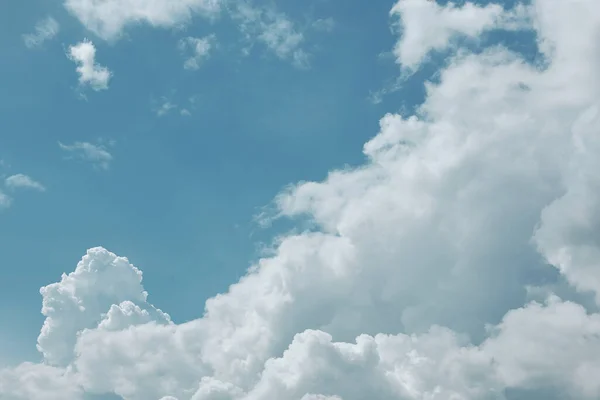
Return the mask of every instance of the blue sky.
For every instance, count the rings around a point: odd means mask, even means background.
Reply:
[[[303,46],[310,55],[310,67],[305,70],[279,58],[258,42],[247,57],[242,52],[245,42],[235,25],[227,17],[213,24],[195,18],[182,32],[140,25],[127,30],[127,37],[113,43],[96,38],[57,2],[34,1],[30,2],[5,2],[0,6],[2,18],[0,41],[6,61],[0,67],[0,102],[3,112],[0,121],[0,159],[4,160],[3,175],[25,173],[46,186],[46,192],[25,191],[17,193],[11,207],[2,211],[0,251],[3,257],[0,319],[13,321],[13,328],[1,334],[0,359],[35,358],[36,328],[41,325],[39,288],[71,270],[85,248],[101,245],[128,258],[143,269],[145,285],[154,304],[169,311],[175,322],[198,317],[205,299],[220,292],[245,272],[261,243],[268,243],[275,230],[261,229],[252,219],[287,183],[324,178],[330,169],[363,162],[362,144],[377,132],[379,116],[394,109],[387,96],[379,105],[368,101],[369,95],[385,86],[398,70],[391,57],[382,57],[395,43],[388,24],[390,1],[360,2],[313,1],[305,4],[283,3],[277,7],[299,25],[320,19],[334,20],[333,29],[309,32]],[[97,62],[113,71],[108,90],[99,91],[83,88],[86,99],[81,98],[74,63],[67,57],[68,47],[88,38],[94,42]],[[220,46],[196,71],[183,69],[185,58],[176,45],[186,36],[202,37],[214,33]],[[106,171],[84,160],[70,159],[58,145],[82,142],[98,144],[98,140],[116,142],[106,148],[114,158]],[[61,26],[57,36],[32,49],[25,46],[22,36],[50,14]],[[156,110],[166,102],[179,106],[159,117]],[[180,115],[181,108],[190,109],[191,116]]]
[[[0,398],[8,400],[281,400],[562,399],[597,400],[600,396],[600,195],[600,134],[599,45],[588,39],[600,31],[600,3],[596,0],[475,1],[415,0],[374,1],[311,0],[304,2],[252,0],[35,0],[0,4],[0,111]]]

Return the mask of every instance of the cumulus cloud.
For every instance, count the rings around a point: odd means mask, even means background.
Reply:
[[[12,189],[20,189],[18,188],[32,189],[40,191],[45,191],[45,187],[40,183],[28,176],[24,174],[17,174],[10,176],[5,179],[5,187]]]
[[[589,40],[600,27],[600,2],[581,0],[576,4],[539,0],[532,3],[532,22],[546,66],[530,65],[523,56],[498,46],[476,53],[461,50],[449,58],[436,81],[426,83],[426,98],[414,115],[389,114],[380,119],[380,132],[363,146],[368,162],[357,168],[334,171],[322,182],[298,182],[276,198],[276,217],[310,219],[314,231],[286,235],[274,245],[272,255],[263,258],[226,292],[207,300],[202,317],[178,325],[151,305],[142,285],[141,272],[127,261],[101,248],[90,249],[73,273],[42,289],[45,320],[38,344],[44,358],[43,364],[27,364],[0,372],[0,396],[43,400],[45,393],[68,393],[75,400],[87,393],[114,393],[128,400],[160,399],[165,400],[393,400],[516,400],[515,393],[524,393],[528,399],[569,398],[592,400],[600,398],[600,295],[598,255],[600,251],[600,203],[597,172],[600,153],[597,44]],[[533,302],[527,298],[531,286],[549,293],[543,301]],[[411,40],[411,24],[406,24],[399,41]],[[565,284],[562,299],[552,293],[553,284]],[[583,301],[587,295],[597,303]]]
[[[142,272],[130,264],[126,258],[118,257],[101,248],[94,248],[89,250],[78,264],[74,272],[62,276],[61,281],[44,287],[40,289],[43,299],[42,313],[46,318],[38,339],[38,349],[47,361],[54,365],[66,365],[72,360],[77,335],[87,328],[96,328],[103,331],[109,331],[123,329],[133,324],[138,324],[151,321],[170,322],[169,316],[146,304],[147,294],[141,285]]]
[[[87,142],[76,142],[70,145],[66,145],[59,142],[59,147],[63,150],[79,158],[89,162],[95,166],[105,170],[109,168],[110,163],[113,159],[113,156],[103,144],[94,144]]]
[[[53,17],[49,16],[48,17],[38,22],[35,27],[35,32],[33,33],[23,35],[23,39],[25,44],[27,48],[33,48],[41,46],[44,42],[49,40],[53,38],[59,33],[60,27],[57,21]]]
[[[0,393],[3,399],[10,400],[58,400],[71,399],[75,400],[83,398],[83,390],[76,382],[77,378],[70,371],[60,368],[49,366],[44,364],[24,363],[12,370],[8,369],[0,370]]]
[[[190,70],[195,70],[199,69],[202,62],[209,57],[211,51],[215,45],[216,39],[214,35],[210,35],[202,38],[188,37],[180,40],[178,46],[181,52],[189,52],[192,54],[184,61],[184,68]]]
[[[112,74],[106,67],[99,65],[96,61],[96,49],[92,42],[87,40],[84,40],[76,45],[70,46],[68,55],[70,59],[78,65],[76,70],[79,76],[79,84],[83,86],[88,86],[96,91],[108,89],[108,85]]]

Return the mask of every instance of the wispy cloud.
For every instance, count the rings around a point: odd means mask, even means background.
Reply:
[[[58,143],[61,149],[72,154],[81,159],[89,162],[97,167],[105,170],[109,168],[110,163],[113,159],[113,157],[103,144],[94,144],[87,142],[76,142],[70,145],[66,145],[60,142]]]
[[[53,38],[59,33],[60,27],[57,21],[53,17],[49,16],[36,24],[34,33],[25,34],[22,36],[26,47],[33,48],[41,46],[44,42]]]
[[[3,209],[10,207],[10,206],[12,203],[12,198],[4,193],[0,190],[0,210]]]
[[[154,105],[153,109],[157,116],[161,117],[166,115],[174,111],[177,112],[182,116],[191,116],[193,111],[196,107],[196,96],[191,96],[187,101],[187,105],[182,106],[177,104],[172,101],[169,97],[163,96],[158,103],[154,101]]]
[[[335,21],[333,18],[329,17],[330,18],[323,18],[315,20],[312,24],[313,29],[321,31],[330,32],[335,28]]]
[[[232,17],[240,22],[240,29],[248,41],[253,42],[257,40],[261,42],[269,49],[274,52],[277,57],[283,60],[291,60],[294,65],[298,67],[304,68],[308,67],[308,54],[300,47],[304,41],[304,37],[303,33],[299,31],[291,20],[283,13],[277,12],[272,9],[263,9],[254,7],[247,3],[240,3]]]
[[[216,42],[216,38],[215,35],[209,35],[201,38],[191,37],[187,37],[180,40],[178,46],[181,52],[191,52],[191,56],[186,59],[184,63],[184,68],[188,70],[195,70],[199,69],[202,62],[210,56],[210,53],[215,46]]]
[[[177,108],[177,105],[176,105],[165,99],[164,99],[163,103],[160,105],[156,111],[157,116],[163,116],[167,114],[173,109]]]
[[[5,186],[10,189],[18,189],[22,188],[27,189],[32,189],[40,191],[45,191],[46,189],[42,184],[27,175],[23,174],[15,174],[5,179]]]
[[[4,175],[0,178],[4,180],[0,182],[0,204],[0,210],[8,208],[12,205],[14,200],[12,196],[6,193],[6,191],[14,192],[21,189],[28,189],[42,192],[47,189],[40,183],[27,175],[19,173],[9,176],[5,178]]]
[[[96,49],[92,42],[88,40],[84,40],[76,45],[70,46],[69,49],[68,57],[77,64],[77,72],[79,75],[79,84],[82,86],[88,86],[96,91],[108,89],[109,82],[112,76],[112,72],[107,68],[98,64],[96,61]]]

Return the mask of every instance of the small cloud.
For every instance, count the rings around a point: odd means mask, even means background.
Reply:
[[[108,89],[108,83],[113,74],[107,68],[96,63],[96,49],[92,42],[88,40],[84,40],[76,45],[70,46],[68,56],[71,60],[78,64],[77,71],[79,75],[79,82],[82,86],[87,85],[96,91]]]
[[[94,144],[87,142],[76,142],[71,145],[66,145],[59,142],[59,147],[63,150],[73,154],[86,161],[90,162],[96,166],[104,170],[108,169],[113,157],[107,150],[105,146],[101,144]]]
[[[256,40],[261,42],[279,58],[283,60],[291,60],[294,65],[301,68],[308,68],[308,55],[301,47],[304,41],[304,37],[303,33],[299,31],[293,22],[284,14],[268,8],[257,8],[245,3],[240,3],[232,16],[239,21],[240,30],[245,37],[251,44]],[[243,52],[247,55],[250,50],[246,47]]]
[[[335,27],[335,22],[333,18],[329,17],[330,18],[319,19],[315,20],[312,24],[313,29],[320,31],[331,32]]]
[[[293,23],[282,14],[276,14],[269,18],[269,22],[263,23],[262,26],[262,32],[259,37],[266,45],[276,53],[278,57],[284,59],[292,55],[295,59],[295,56],[303,39],[303,34],[295,30]]]
[[[0,192],[0,209],[4,209],[10,207],[10,206],[12,203],[12,198],[1,191]]]
[[[42,184],[36,181],[30,177],[24,174],[15,174],[5,179],[5,186],[10,189],[18,189],[22,188],[27,189],[32,189],[40,191],[45,191],[46,189]]]
[[[215,46],[216,40],[215,35],[209,35],[202,38],[188,37],[180,40],[178,46],[181,52],[186,52],[190,49],[192,54],[184,63],[184,69],[191,70],[195,70],[199,69],[202,62],[209,57],[211,51]]]
[[[310,67],[309,54],[305,52],[305,51],[301,49],[298,49],[293,53],[292,58],[292,64],[296,67],[302,69],[307,69]]]
[[[41,46],[44,42],[53,38],[59,33],[60,27],[57,21],[50,16],[38,22],[35,26],[35,33],[25,34],[22,36],[26,47],[33,48]]]
[[[188,117],[192,115],[192,111],[196,109],[197,96],[191,96],[188,100],[186,105],[180,106],[172,101],[167,97],[163,96],[161,99],[161,102],[155,105],[153,109],[157,116],[161,117],[165,115],[174,111],[179,113],[179,115]]]
[[[170,112],[173,109],[177,108],[177,105],[172,103],[165,98],[163,98],[163,102],[158,108],[155,113],[159,116],[163,116]]]

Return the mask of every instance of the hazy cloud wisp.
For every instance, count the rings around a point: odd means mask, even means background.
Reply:
[[[103,144],[95,144],[87,142],[76,142],[70,145],[67,145],[59,142],[59,147],[63,150],[79,158],[89,162],[98,167],[105,170],[109,168],[110,163],[113,159],[112,155]]]
[[[23,39],[25,44],[27,48],[33,48],[41,46],[44,42],[49,40],[55,37],[58,33],[60,29],[60,25],[58,23],[54,18],[49,16],[36,24],[34,33],[26,34],[23,35]]]

